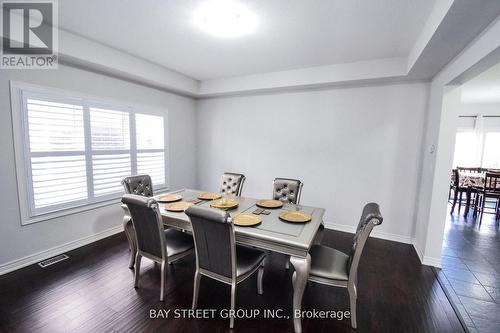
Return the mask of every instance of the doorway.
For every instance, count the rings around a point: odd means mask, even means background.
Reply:
[[[459,87],[460,102],[453,105],[459,108],[452,167],[450,171],[448,205],[442,248],[442,269],[439,273],[439,279],[445,287],[464,322],[471,332],[497,332],[500,325],[500,229],[499,215],[500,191],[500,64],[497,64]],[[494,175],[498,175],[499,183],[498,187],[490,182],[497,180]]]

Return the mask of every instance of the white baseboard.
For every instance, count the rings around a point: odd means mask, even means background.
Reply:
[[[441,258],[437,258],[426,256],[424,255],[424,251],[420,248],[416,242],[415,238],[412,243],[415,250],[420,260],[423,265],[433,266],[439,268],[443,267],[442,266],[441,262]]]
[[[437,258],[426,256],[424,256],[422,262],[423,265],[432,266],[439,268],[443,267],[442,266],[441,262],[441,258]]]
[[[424,254],[422,250],[417,244],[415,238],[412,243],[413,246],[421,262],[422,264],[423,262]]]
[[[393,241],[408,244],[412,244],[414,240],[410,237],[381,231],[373,230],[370,236],[381,239]],[[324,224],[326,228],[350,233],[356,233],[356,226],[333,223],[325,221]]]
[[[120,223],[120,225],[102,231],[92,235],[88,236],[63,244],[37,253],[5,263],[0,265],[0,275],[13,271],[49,258],[60,254],[80,247],[116,234],[123,231],[123,227]]]

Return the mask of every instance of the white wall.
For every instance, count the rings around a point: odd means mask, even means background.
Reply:
[[[449,171],[452,165],[455,136],[457,125],[458,110],[442,107],[447,101],[443,97],[445,92],[449,99],[459,100],[459,94],[446,86],[458,77],[485,58],[495,54],[500,46],[500,16],[438,74],[433,79],[431,83],[425,139],[425,143],[422,148],[424,152],[433,144],[438,148],[434,154],[423,153],[422,171],[415,238],[415,245],[424,263],[439,266],[441,259],[442,240],[444,231],[447,200],[447,196],[449,188]]]
[[[243,172],[247,177],[243,195],[265,198],[271,196],[271,181],[277,176],[301,178],[304,183],[302,203],[326,208],[325,220],[328,226],[354,232],[364,203],[371,201],[379,202],[385,219],[383,225],[376,229],[376,236],[410,243],[413,237],[420,157],[427,97],[428,85],[423,83],[415,83],[318,90],[248,96],[207,99],[198,101],[198,177],[200,188],[217,191],[220,174],[225,171]]]
[[[462,103],[460,109],[460,115],[464,115],[473,116],[477,115],[492,116],[500,116],[500,103]]]
[[[13,80],[88,94],[168,110],[168,131],[170,147],[170,187],[175,188],[196,186],[195,163],[196,165],[195,132],[196,119],[195,100],[137,85],[98,74],[64,66],[60,66],[58,70],[4,70],[0,71],[0,145],[1,156],[0,173],[3,194],[0,203],[0,210],[2,214],[0,225],[0,273],[27,262],[31,259],[26,257],[78,240],[90,240],[107,234],[120,228],[123,214],[119,205],[109,206],[24,226],[21,226],[16,181],[9,88],[9,80]],[[39,257],[45,256],[51,251],[42,253]]]

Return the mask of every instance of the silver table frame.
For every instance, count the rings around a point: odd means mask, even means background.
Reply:
[[[298,333],[302,332],[301,320],[300,316],[295,316],[296,311],[301,311],[303,294],[309,277],[311,259],[309,253],[309,249],[313,244],[317,233],[321,224],[325,210],[323,208],[309,207],[301,205],[295,205],[287,204],[282,208],[287,210],[308,208],[311,212],[312,220],[304,225],[298,236],[250,227],[241,227],[235,226],[235,236],[237,244],[245,245],[280,253],[290,256],[290,262],[294,267],[297,276],[293,279],[293,311],[292,316],[294,324],[294,330]],[[160,204],[160,210],[163,220],[164,225],[191,232],[192,227],[187,214],[176,212],[172,212],[165,210],[164,205]],[[242,197],[236,197],[239,202],[239,206],[235,209],[228,211],[231,215],[243,212],[253,212],[257,199]],[[196,199],[196,194],[203,191],[188,189],[182,189],[171,193],[176,193],[183,194],[183,200]],[[280,221],[277,217],[261,215],[264,218],[272,219],[286,227],[287,223]],[[209,201],[205,201],[198,204],[204,206],[209,207]]]

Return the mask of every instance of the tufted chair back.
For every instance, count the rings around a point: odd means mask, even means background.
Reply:
[[[220,192],[223,194],[227,194],[231,195],[240,196],[243,188],[243,184],[246,178],[243,174],[225,172],[221,178],[221,183]]]
[[[352,246],[347,265],[348,265],[349,278],[356,276],[359,262],[364,246],[372,230],[376,225],[381,225],[383,218],[380,212],[379,205],[376,203],[367,203],[364,207],[360,220],[358,224],[356,233],[354,237]]]
[[[122,184],[126,194],[134,194],[149,197],[153,196],[153,186],[151,178],[149,175],[138,175],[126,177],[122,180]]]
[[[234,230],[228,213],[224,211],[192,205],[185,212],[189,217],[192,225],[195,244],[196,256],[199,267],[206,270],[231,279],[235,274],[235,261],[236,255]]]
[[[166,241],[164,235],[163,222],[159,210],[157,202],[153,199],[141,195],[131,194],[124,194],[122,198],[122,203],[128,206],[134,227],[138,250],[145,253],[152,255],[159,258],[167,258],[166,247]]]
[[[285,203],[299,204],[303,184],[300,180],[284,178],[275,178],[273,182],[273,199],[281,201]]]

